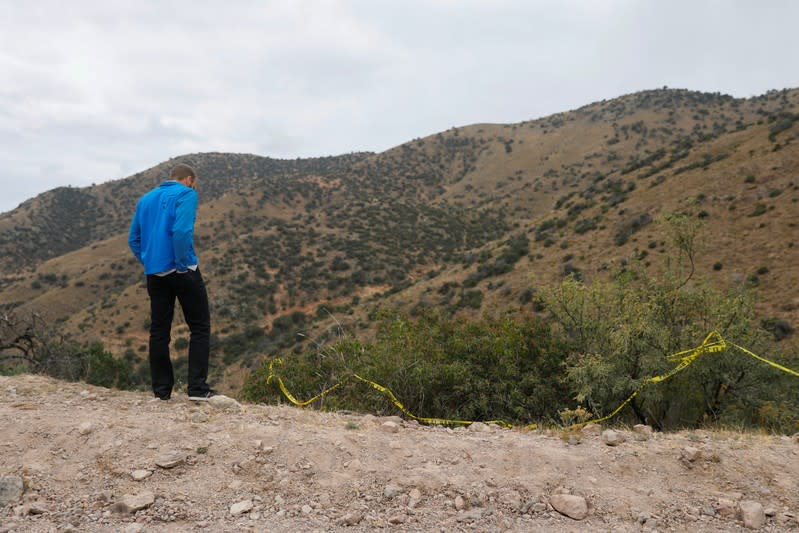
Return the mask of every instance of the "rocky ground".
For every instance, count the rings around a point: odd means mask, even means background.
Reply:
[[[206,403],[189,402],[184,396],[163,402],[144,393],[124,392],[28,375],[0,378],[0,531],[123,531],[265,531],[286,532],[309,531],[552,531],[735,531],[740,530],[783,531],[799,529],[799,436],[789,437],[695,431],[653,435],[646,427],[603,432],[597,426],[580,432],[506,430],[479,424],[463,429],[426,427],[394,417],[383,418],[347,413],[324,413],[285,406],[243,405],[224,399]]]

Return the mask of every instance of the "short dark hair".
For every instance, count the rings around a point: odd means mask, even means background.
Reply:
[[[176,180],[181,180],[189,177],[193,177],[196,179],[197,175],[194,169],[190,166],[186,164],[178,164],[171,170],[170,174],[170,178]]]

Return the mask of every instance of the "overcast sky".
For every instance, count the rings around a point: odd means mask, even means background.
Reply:
[[[355,151],[382,151],[411,139],[478,122],[510,123],[537,118],[636,91],[667,86],[750,97],[770,90],[799,87],[798,0],[406,0],[46,1],[0,0],[0,212],[11,210],[27,198],[61,185],[83,186],[128,176],[181,154],[209,151],[242,152],[281,158],[333,155]]]

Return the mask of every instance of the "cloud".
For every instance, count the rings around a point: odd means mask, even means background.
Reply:
[[[385,149],[415,137],[474,122],[515,122],[570,109],[604,98],[665,85],[748,96],[799,84],[794,65],[793,22],[799,14],[799,4],[786,0],[760,3],[708,0],[662,2],[570,0],[559,2],[528,0],[412,0],[377,2],[370,0],[274,0],[127,2],[116,0],[37,1],[4,3],[0,8],[0,149],[4,164],[0,172],[0,211],[10,209],[31,195],[59,185],[80,185],[123,177],[185,152],[234,151],[289,158]]]

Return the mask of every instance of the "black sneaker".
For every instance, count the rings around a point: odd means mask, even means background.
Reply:
[[[171,396],[171,394],[167,393],[165,394],[155,394],[155,397],[161,400],[166,401],[170,400]]]
[[[203,393],[197,394],[190,394],[188,397],[189,400],[194,401],[208,401],[211,397],[218,396],[218,394],[214,389],[209,389],[208,391]]]

